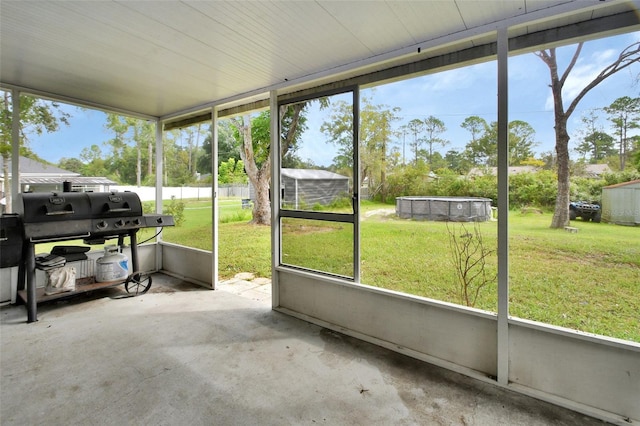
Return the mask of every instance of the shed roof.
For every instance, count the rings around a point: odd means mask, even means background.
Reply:
[[[280,171],[282,176],[298,180],[348,180],[350,177],[345,176],[332,172],[324,170],[308,169],[296,169],[284,168]]]
[[[626,182],[616,184],[603,187],[603,189],[610,189],[628,186],[639,185],[640,185],[640,179],[636,180],[634,180]]]

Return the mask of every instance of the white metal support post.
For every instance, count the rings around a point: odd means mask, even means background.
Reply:
[[[7,189],[6,182],[7,178],[5,175],[4,191],[10,191],[11,197],[11,206],[6,207],[11,208],[11,212],[15,212],[19,210],[17,196],[20,191],[20,175],[19,171],[20,157],[19,151],[20,145],[19,135],[20,125],[20,91],[13,89],[11,90],[12,104],[12,156],[11,179],[11,187]]]
[[[271,257],[272,263],[271,267],[272,295],[272,308],[278,307],[280,303],[279,296],[278,276],[277,267],[280,261],[280,228],[279,211],[281,203],[281,179],[280,175],[281,157],[279,154],[281,149],[280,144],[280,118],[278,104],[277,91],[270,91],[270,115],[271,119],[270,123],[271,157],[271,192],[270,196],[271,208]]]
[[[354,240],[353,251],[353,274],[354,282],[359,283],[361,279],[360,250],[360,217],[359,213],[360,209],[360,173],[359,132],[360,128],[359,124],[360,104],[359,106],[360,96],[359,86],[353,90],[353,154],[353,189],[352,200],[354,220],[353,225],[353,236]]]
[[[162,214],[163,206],[163,195],[162,191],[163,185],[163,171],[164,167],[163,160],[163,122],[157,119],[156,124],[155,140],[156,150],[156,156],[155,160],[156,164],[155,195],[156,201],[156,214]]]
[[[509,336],[508,321],[509,317],[508,302],[508,274],[509,270],[508,257],[508,230],[509,196],[508,168],[509,162],[508,125],[508,32],[506,27],[499,29],[497,33],[498,101],[498,144],[497,148],[498,164],[498,305],[497,332],[497,379],[500,384],[507,385],[509,380]]]
[[[218,207],[219,203],[218,198],[218,115],[218,106],[213,106],[211,113],[211,127],[212,137],[211,158],[212,182],[212,249],[211,253],[212,257],[212,262],[211,279],[212,287],[215,291],[218,281],[219,264],[218,253],[219,230],[218,223]]]
[[[159,120],[155,120],[155,136],[156,156],[155,160],[156,166],[155,194],[156,204],[155,210],[157,214],[162,214],[163,208],[163,182],[162,178],[163,174],[163,122]],[[155,263],[158,270],[163,269],[162,254],[162,228],[156,228],[156,232],[159,232],[156,242],[156,256]]]

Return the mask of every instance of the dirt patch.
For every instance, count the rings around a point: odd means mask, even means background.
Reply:
[[[383,209],[378,209],[365,212],[363,215],[363,219],[368,219],[374,217],[386,218],[390,216],[396,217],[395,216],[395,208],[381,208]]]

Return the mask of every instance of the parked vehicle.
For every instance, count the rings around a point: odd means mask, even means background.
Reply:
[[[576,220],[579,216],[585,221],[593,220],[592,221],[598,223],[601,221],[601,206],[596,202],[574,201],[576,202],[570,202],[570,220]]]

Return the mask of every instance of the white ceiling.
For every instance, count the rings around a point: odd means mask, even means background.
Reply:
[[[0,82],[5,88],[17,87],[119,111],[126,111],[154,117],[167,117],[208,105],[262,95],[272,89],[284,88],[329,77],[352,75],[402,62],[418,60],[418,46],[426,56],[431,48],[439,52],[456,43],[455,50],[491,36],[496,27],[509,25],[517,35],[614,14],[638,7],[638,1],[557,0],[319,1],[21,1],[1,0],[0,5]]]

